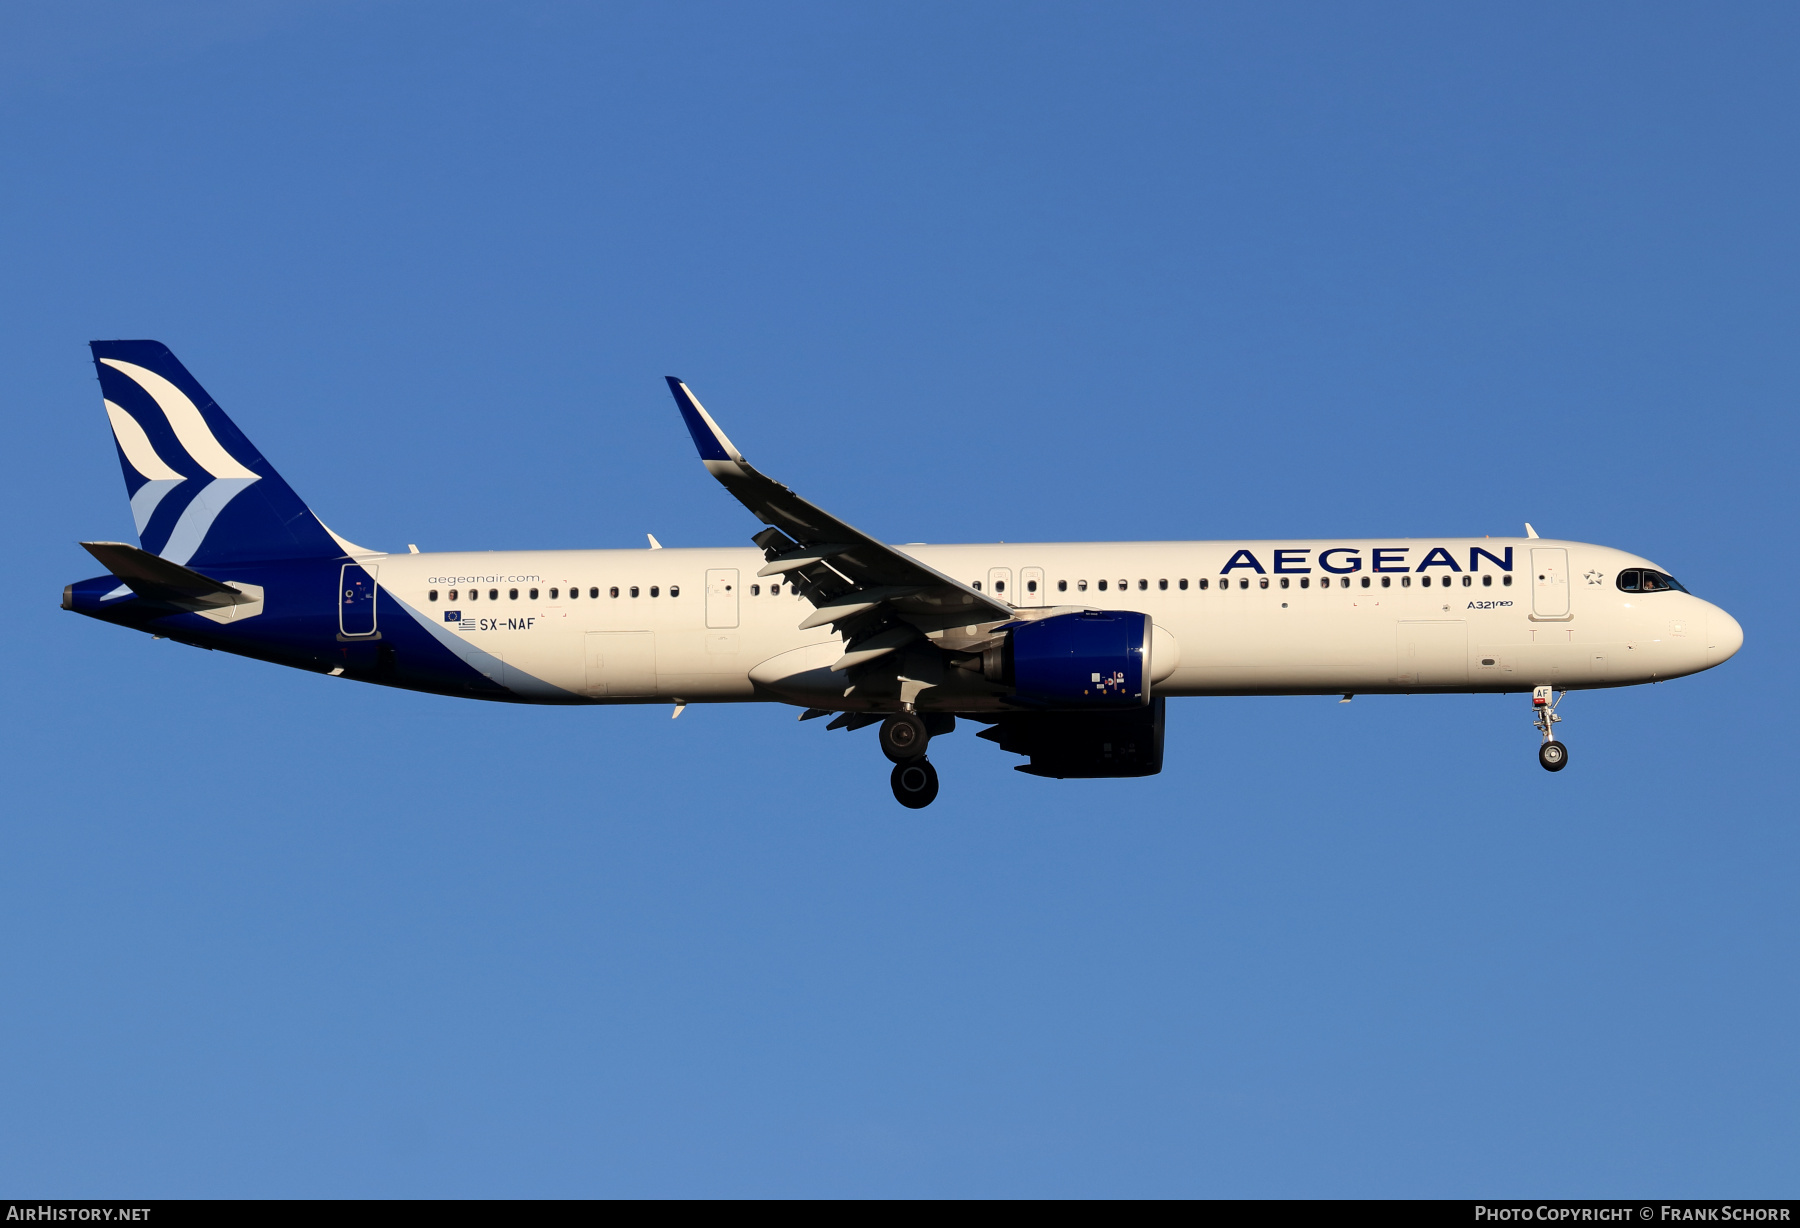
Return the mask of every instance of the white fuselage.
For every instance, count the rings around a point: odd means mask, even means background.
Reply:
[[[1155,692],[1166,696],[1447,691],[1489,692],[1608,687],[1664,680],[1706,669],[1736,652],[1743,634],[1729,613],[1685,591],[1625,593],[1614,582],[1621,569],[1656,565],[1614,548],[1551,539],[1469,539],[908,545],[907,555],[1021,608],[1061,606],[1143,611],[1159,629]],[[854,708],[826,693],[844,677],[825,672],[844,646],[828,628],[796,629],[813,608],[779,577],[758,578],[762,553],[748,548],[445,553],[372,556],[364,561],[386,594],[515,699],[531,702],[774,701]],[[988,708],[978,680],[958,678],[921,697],[921,707]],[[814,680],[797,690],[781,681],[804,673]]]

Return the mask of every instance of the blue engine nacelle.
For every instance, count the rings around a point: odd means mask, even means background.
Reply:
[[[1150,701],[1150,679],[1146,667],[1153,629],[1149,615],[1130,611],[1082,611],[1019,623],[1010,628],[996,660],[985,671],[990,679],[1012,687],[1018,700],[1029,706],[1060,709],[1114,709],[1142,707]]]

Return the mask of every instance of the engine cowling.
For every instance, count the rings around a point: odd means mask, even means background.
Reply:
[[[1149,703],[1152,678],[1148,658],[1154,635],[1150,616],[1134,611],[1080,611],[1024,622],[1008,628],[1005,641],[986,655],[983,672],[990,680],[1012,687],[1018,699],[1033,706],[1063,709],[1117,709],[1141,707]]]

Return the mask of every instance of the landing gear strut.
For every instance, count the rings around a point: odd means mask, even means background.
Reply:
[[[913,809],[921,809],[931,804],[939,792],[939,779],[935,768],[926,758],[920,757],[905,762],[897,763],[891,774],[890,781],[895,798],[904,806]]]
[[[1563,719],[1554,711],[1568,692],[1553,697],[1553,686],[1537,686],[1533,693],[1534,725],[1541,732],[1543,739],[1538,752],[1539,763],[1546,771],[1557,772],[1566,767],[1568,760],[1568,751],[1565,744],[1556,739],[1552,727]]]

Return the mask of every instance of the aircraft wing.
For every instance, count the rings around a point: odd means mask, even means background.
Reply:
[[[752,467],[679,378],[666,378],[706,469],[770,529],[753,537],[769,561],[759,576],[786,575],[817,608],[802,624],[802,628],[838,623],[850,638],[876,632],[889,615],[924,631],[1011,619],[1014,607],[950,577],[846,524]]]

